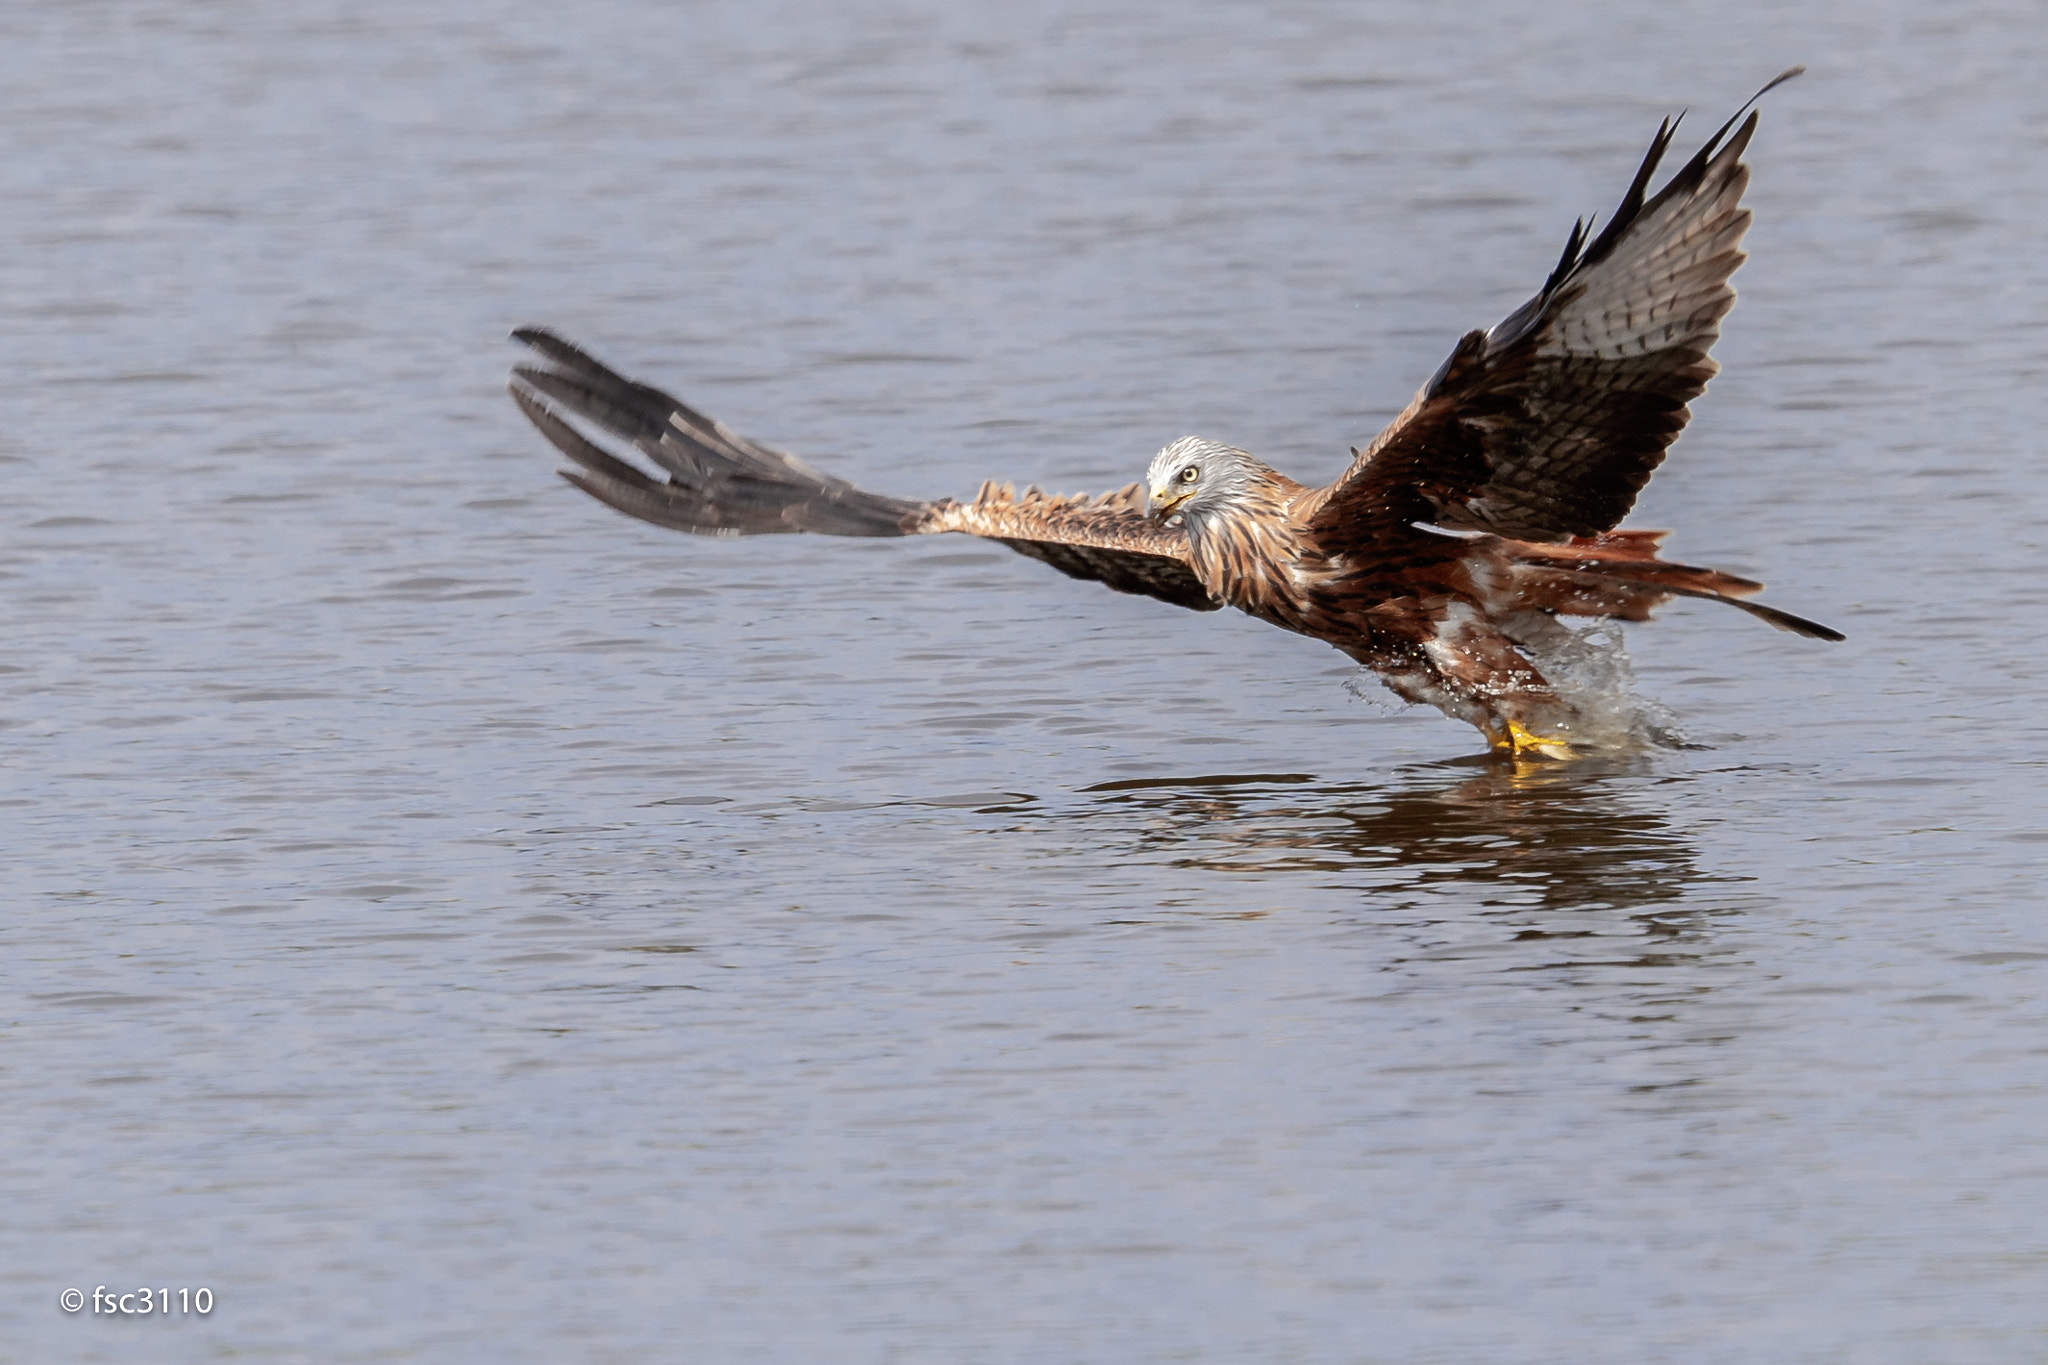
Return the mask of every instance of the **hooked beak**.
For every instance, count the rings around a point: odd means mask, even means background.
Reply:
[[[1148,493],[1149,515],[1155,524],[1165,524],[1176,512],[1178,508],[1192,496],[1190,492],[1154,487]]]

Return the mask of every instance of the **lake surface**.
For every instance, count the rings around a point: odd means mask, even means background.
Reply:
[[[2034,5],[1600,6],[1145,6],[39,3],[1,14],[0,820],[7,868],[0,931],[0,1355],[25,1361],[1582,1362],[2011,1362],[2048,1356],[2048,681],[2044,675],[2048,390],[2048,28]],[[1542,280],[1575,216],[1612,207],[1661,115],[1691,105],[1680,152],[1791,61],[1812,71],[1768,97],[1753,152],[1755,225],[1713,387],[1632,524],[1674,527],[1674,555],[1769,580],[1768,600],[1849,632],[1830,647],[1697,603],[1626,635],[1639,683],[1697,747],[1517,773],[1474,758],[1470,729],[1352,696],[1343,657],[1251,621],[1118,596],[973,541],[692,540],[626,521],[574,492],[502,392],[512,326],[546,323],[746,431],[883,492],[964,496],[985,476],[1091,492],[1130,481],[1166,440],[1200,432],[1320,480],[1408,399],[1464,329],[1496,322]],[[60,1293],[210,1287],[206,1316],[64,1313]]]

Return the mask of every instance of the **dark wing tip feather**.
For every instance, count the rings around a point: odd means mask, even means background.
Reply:
[[[1597,214],[1595,218],[1582,218],[1577,220],[1557,263],[1544,285],[1541,293],[1548,294],[1558,286],[1577,264],[1582,250],[1597,219]]]
[[[554,446],[583,469],[563,472],[571,483],[621,511],[654,524],[699,534],[767,534],[806,531],[849,536],[907,535],[928,504],[867,493],[783,453],[736,435],[663,391],[622,376],[575,345],[543,328],[521,327],[512,338],[536,349],[548,364],[516,366],[509,388],[518,408]],[[668,474],[666,481],[635,466],[590,438],[606,433]]]
[[[1805,67],[1799,64],[1785,69],[1760,88],[1702,144],[1691,158],[1652,199],[1644,200],[1648,184],[1684,114],[1664,120],[1636,177],[1604,232],[1588,247],[1579,265],[1593,264],[1609,253],[1639,215],[1678,195],[1691,193],[1702,181],[1715,156],[1725,150],[1734,161],[1746,147],[1758,122],[1753,107],[1770,90],[1804,73]],[[1740,121],[1742,126],[1731,139],[1730,133]]]
[[[1546,293],[1553,289],[1575,270],[1598,261],[1609,253],[1645,209],[1648,186],[1684,116],[1683,110],[1678,115],[1665,118],[1653,139],[1635,176],[1605,228],[1567,269],[1562,265],[1546,285]],[[1670,193],[1682,173],[1658,195],[1659,201]],[[1704,154],[1716,139],[1711,139],[1697,161],[1700,168],[1705,168]]]
[[[701,515],[702,509],[691,500],[675,496],[668,487],[648,481],[624,481],[601,474],[559,469],[558,476],[594,498],[623,513],[656,526],[695,534],[728,535],[743,533],[724,526],[713,516]]]
[[[1580,265],[1582,251],[1594,224],[1595,219],[1581,218],[1575,223],[1556,265],[1540,290],[1511,314],[1483,335],[1490,350],[1497,351],[1521,339],[1536,325],[1560,287]],[[1425,392],[1434,392],[1448,374],[1456,356],[1455,352],[1425,387]]]
[[[1698,187],[1717,154],[1725,153],[1738,160],[1756,128],[1757,116],[1751,107],[1771,90],[1803,73],[1806,68],[1796,65],[1783,71],[1759,89],[1711,136],[1653,198],[1648,195],[1649,186],[1685,114],[1664,118],[1625,194],[1597,236],[1591,235],[1591,220],[1577,222],[1554,269],[1538,293],[1488,333],[1491,349],[1498,351],[1522,339],[1538,323],[1553,298],[1572,276],[1607,257],[1643,215],[1677,195],[1690,193]],[[1740,120],[1743,126],[1730,137]]]
[[[517,381],[508,384],[508,392],[523,414],[559,451],[592,472],[620,482],[651,485],[653,481],[640,471],[611,455],[586,438],[535,397]]]
[[[579,374],[618,377],[587,352],[547,328],[527,326],[515,329],[510,335],[512,340],[533,348],[555,364]]]

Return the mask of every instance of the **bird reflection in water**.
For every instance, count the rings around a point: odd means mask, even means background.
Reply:
[[[1095,799],[1088,816],[1131,819],[1140,850],[1177,866],[1222,872],[1338,874],[1337,884],[1366,891],[1377,909],[1453,892],[1467,905],[1564,910],[1670,908],[1691,890],[1715,880],[1698,869],[1694,848],[1651,799],[1645,771],[1628,765],[1493,763],[1428,765],[1380,782],[1323,783],[1304,773],[1145,779],[1104,783],[1084,790]]]

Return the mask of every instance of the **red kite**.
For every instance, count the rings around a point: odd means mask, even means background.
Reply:
[[[1758,123],[1751,99],[1652,197],[1645,194],[1678,124],[1665,119],[1615,213],[1596,237],[1582,220],[1539,293],[1490,330],[1469,332],[1413,401],[1327,488],[1300,485],[1243,450],[1191,436],[1164,447],[1140,483],[1089,500],[985,484],[972,501],[900,499],[867,492],[724,428],[660,390],[628,380],[545,330],[515,332],[552,364],[515,369],[511,395],[541,432],[580,467],[563,477],[614,508],[660,526],[713,536],[801,532],[874,537],[959,532],[995,540],[1072,576],[1200,611],[1232,606],[1286,629],[1327,641],[1373,671],[1396,694],[1477,726],[1499,752],[1566,757],[1582,714],[1529,659],[1561,638],[1560,615],[1642,620],[1673,595],[1727,602],[1783,630],[1830,641],[1844,638],[1830,628],[1748,600],[1761,583],[1656,557],[1666,532],[1616,528],[1689,418],[1688,406],[1719,367],[1707,354],[1736,295],[1729,284],[1751,214],[1740,202],[1750,174],[1741,157]],[[637,452],[652,470],[630,463],[592,441],[602,431]]]

